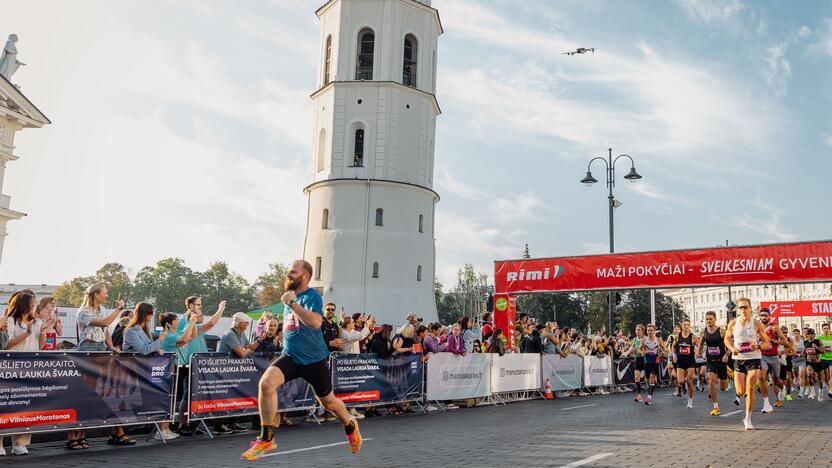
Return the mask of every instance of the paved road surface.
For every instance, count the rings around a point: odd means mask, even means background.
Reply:
[[[627,467],[631,466],[808,467],[830,466],[832,462],[832,402],[795,400],[771,415],[754,414],[755,432],[742,431],[742,415],[730,400],[730,393],[723,393],[723,417],[711,417],[704,394],[696,393],[695,409],[686,409],[684,400],[673,397],[668,389],[657,390],[655,405],[634,404],[631,393],[619,395],[563,398],[552,402],[539,400],[421,415],[408,415],[365,419],[360,423],[366,444],[357,457],[348,452],[342,428],[336,422],[320,426],[305,424],[279,431],[279,452],[260,462],[244,462],[238,458],[255,432],[218,437],[211,441],[203,436],[178,439],[164,447],[158,442],[143,442],[131,448],[111,448],[96,439],[93,449],[82,452],[70,452],[57,445],[32,446],[29,457],[7,456],[0,460],[0,465],[65,467],[126,466],[169,467],[186,465],[215,467],[252,465],[273,466],[351,466],[374,467],[409,466],[426,461],[435,466],[560,466]]]

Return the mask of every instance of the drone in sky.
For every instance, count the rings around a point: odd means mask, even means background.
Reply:
[[[593,53],[595,52],[595,48],[586,48],[580,47],[582,48],[577,48],[576,50],[562,53],[562,55],[566,55],[573,56],[577,54],[584,54],[588,52],[592,52]]]

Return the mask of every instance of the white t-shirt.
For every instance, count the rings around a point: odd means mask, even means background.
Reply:
[[[39,339],[42,322],[38,317],[32,325],[32,333],[25,339],[12,348],[7,349],[10,351],[39,351]],[[8,323],[8,330],[9,342],[16,337],[27,334],[27,325],[22,322],[16,323],[13,319],[9,318]]]

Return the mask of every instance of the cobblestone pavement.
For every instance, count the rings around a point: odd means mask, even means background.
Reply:
[[[796,399],[768,416],[759,414],[759,402],[754,417],[755,431],[747,432],[742,429],[743,412],[733,405],[731,393],[721,393],[723,417],[709,416],[710,406],[704,393],[696,393],[694,409],[685,409],[685,400],[673,397],[668,389],[657,390],[653,406],[634,403],[632,393],[603,396],[559,398],[554,401],[537,400],[451,411],[365,419],[360,422],[365,441],[360,455],[349,454],[342,428],[336,423],[300,425],[278,431],[278,454],[253,463],[237,458],[255,435],[254,431],[208,440],[206,436],[178,439],[163,447],[160,442],[141,440],[136,447],[112,448],[100,440],[93,441],[94,449],[71,453],[58,444],[32,445],[29,457],[9,456],[0,458],[0,465],[61,467],[126,466],[168,467],[189,465],[214,467],[251,465],[276,466],[351,466],[374,467],[409,466],[425,462],[439,466],[584,466],[607,467],[652,466],[787,467],[830,466],[832,462],[832,403]]]

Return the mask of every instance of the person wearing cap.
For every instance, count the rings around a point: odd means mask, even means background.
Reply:
[[[232,316],[233,323],[231,328],[223,335],[220,341],[218,352],[232,354],[233,357],[245,358],[256,350],[262,340],[266,335],[264,334],[253,343],[250,343],[246,332],[252,320],[246,313],[238,312]],[[215,419],[215,432],[221,434],[226,434],[230,432],[244,432],[249,430],[238,424],[234,418],[229,418],[227,427],[222,423],[223,419]]]
[[[407,323],[405,325],[409,324],[413,326],[415,328],[414,329],[420,325],[421,321],[416,313],[411,312],[407,315],[406,320]]]
[[[238,312],[232,316],[233,323],[231,328],[224,334],[220,341],[218,351],[222,353],[232,353],[241,358],[246,357],[257,349],[260,343],[259,339],[250,344],[246,331],[252,320],[246,313]]]

